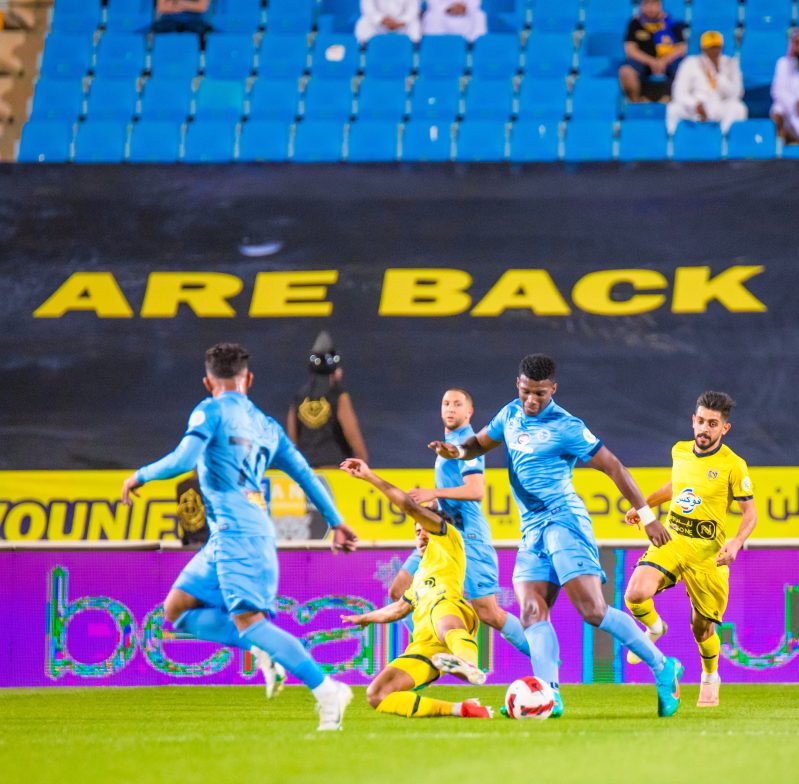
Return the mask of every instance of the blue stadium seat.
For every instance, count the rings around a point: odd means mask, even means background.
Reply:
[[[530,11],[531,0],[482,0],[481,8],[486,12],[489,33],[503,33],[512,32],[517,34],[527,24]]]
[[[521,50],[518,35],[503,33],[489,33],[475,40],[473,46],[471,71],[473,76],[494,79],[508,78],[514,76],[519,68]]]
[[[571,115],[572,119],[580,119],[615,120],[618,114],[620,94],[619,82],[617,78],[601,79],[593,79],[582,75],[576,81],[573,93]]]
[[[719,160],[721,156],[721,149],[722,137],[719,125],[715,123],[697,123],[682,121],[677,127],[673,141],[673,159],[680,161],[698,161]]]
[[[260,27],[262,20],[262,13],[261,0],[217,0],[210,22],[214,30],[221,33],[247,33],[251,35]]]
[[[621,0],[588,0],[584,21],[584,27],[587,33],[612,33],[620,41],[629,22],[633,10],[631,4]]]
[[[380,35],[372,38],[369,42],[366,52],[364,70],[365,76],[383,79],[390,79],[407,76],[411,70],[413,62],[413,44],[407,36],[393,35]]]
[[[402,145],[401,160],[406,161],[434,162],[441,161],[449,161],[451,157],[452,133],[450,124],[446,122],[435,123],[425,120],[410,120],[405,126],[402,136]]]
[[[250,107],[248,116],[253,120],[268,120],[279,121],[283,123],[292,123],[298,115],[298,108],[299,98],[298,83],[296,79],[280,80],[269,80],[262,77],[255,81],[249,98]]]
[[[121,163],[125,157],[125,150],[128,133],[128,121],[96,120],[90,119],[79,125],[75,145],[75,150],[73,160],[78,163]]]
[[[133,78],[138,76],[144,71],[146,62],[145,36],[126,33],[107,32],[100,38],[94,69],[95,75],[110,78]]]
[[[252,73],[255,50],[252,35],[246,34],[214,34],[207,37],[205,53],[204,73],[206,77],[211,77],[217,79],[245,79]]]
[[[572,121],[567,125],[565,140],[564,161],[571,162],[578,162],[611,160],[613,156],[613,123],[608,121],[588,119]]]
[[[565,78],[539,78],[528,76],[522,80],[519,95],[518,118],[523,119],[548,120],[559,120],[564,116],[567,90]]]
[[[153,19],[153,13],[154,3],[150,0],[107,0],[106,29],[110,31],[121,32],[144,32],[148,30]]]
[[[325,79],[352,79],[360,68],[360,46],[357,40],[353,35],[325,33],[318,33],[314,42],[313,56],[311,72],[314,77],[321,77]]]
[[[398,128],[397,124],[386,120],[360,120],[350,125],[348,141],[348,150],[347,161],[354,163],[381,162],[397,160],[397,150]]]
[[[532,162],[551,162],[558,160],[559,148],[559,122],[543,122],[535,120],[519,120],[513,124],[511,129],[510,150],[509,160],[517,163]]]
[[[259,75],[280,78],[298,78],[307,69],[308,55],[308,48],[306,36],[302,35],[294,35],[288,36],[272,35],[267,32],[263,37],[260,50],[258,71]]]
[[[136,112],[136,106],[138,99],[137,85],[135,79],[114,79],[98,76],[91,83],[87,107],[87,117],[93,121],[105,121],[112,120],[129,122]]]
[[[182,131],[182,123],[160,120],[152,121],[144,120],[133,125],[128,161],[136,163],[166,163],[179,161]]]
[[[747,31],[779,30],[784,32],[791,24],[792,18],[791,0],[748,0],[744,6],[744,26]]]
[[[89,71],[93,56],[92,34],[73,34],[51,33],[45,40],[40,71],[40,75],[50,77],[64,79],[84,76]]]
[[[506,123],[500,120],[467,120],[459,124],[456,142],[456,151],[455,160],[463,162],[478,162],[501,161],[506,158],[506,140],[507,132]]]
[[[195,120],[200,121],[219,121],[238,122],[244,114],[245,83],[240,81],[220,80],[205,78],[200,84],[196,95]]]
[[[508,121],[512,115],[515,96],[513,78],[492,79],[473,77],[468,83],[465,98],[464,118],[470,120],[487,120],[494,119]]]
[[[313,18],[317,0],[268,0],[266,16],[266,28],[270,33],[285,34],[309,33],[313,25]]]
[[[358,119],[381,120],[399,122],[405,116],[407,98],[405,78],[387,79],[381,79],[373,77],[366,77],[360,83],[358,98]]]
[[[228,120],[209,120],[193,121],[188,127],[186,135],[184,154],[182,160],[187,163],[206,163],[231,162],[234,158],[236,135],[236,123]]]
[[[619,160],[627,162],[653,160],[653,161],[666,160],[668,152],[668,139],[664,120],[642,119],[634,121],[626,120],[621,124],[619,147]]]
[[[741,66],[744,82],[747,87],[752,86],[770,84],[772,80],[777,59],[785,54],[787,47],[787,38],[784,31],[753,31],[745,30],[741,48]]]
[[[330,81],[314,77],[308,80],[303,98],[303,117],[307,120],[330,120],[342,123],[347,122],[352,114],[353,99],[351,85],[349,81],[336,80]]]
[[[563,33],[538,33],[534,30],[527,39],[523,69],[526,75],[554,77],[559,76],[564,76],[571,71],[574,57],[574,44],[571,32]]]
[[[431,79],[425,76],[419,76],[414,83],[411,98],[411,118],[415,120],[444,121],[452,122],[460,112],[460,103],[461,97],[459,80],[457,78],[443,79]]]
[[[433,35],[423,37],[420,44],[419,74],[427,79],[448,79],[461,76],[466,68],[467,47],[465,39],[458,35]]]
[[[69,121],[44,121],[30,120],[23,126],[17,161],[24,162],[58,163],[68,161],[70,157],[70,149],[74,128],[73,123]]]
[[[292,161],[301,163],[336,162],[343,159],[344,124],[328,120],[309,120],[298,123],[295,134]]]
[[[702,3],[693,2],[692,6],[691,25],[692,37],[708,30],[732,31],[739,23],[739,10],[740,6],[738,0],[715,0],[711,3],[706,2]]]
[[[155,36],[151,58],[150,68],[152,73],[160,78],[180,79],[191,78],[196,75],[199,69],[199,37],[193,33],[165,34]]]
[[[319,32],[338,33],[352,33],[361,14],[360,5],[360,0],[321,0],[320,10],[317,19],[317,24]]]
[[[31,118],[38,121],[51,120],[68,120],[73,122],[83,114],[84,104],[83,86],[80,79],[61,80],[44,77],[38,80],[34,94]]]
[[[580,14],[581,0],[536,0],[533,12],[533,29],[545,32],[556,32],[573,31],[577,25]]]
[[[288,160],[292,123],[267,120],[251,120],[243,124],[239,144],[238,161],[262,161],[279,162]]]
[[[781,158],[786,159],[799,160],[799,145],[784,145],[782,151]]]
[[[587,30],[582,40],[579,54],[578,69],[581,76],[588,76],[617,77],[617,71],[624,58],[624,53],[622,37],[618,30],[614,32]]]
[[[662,103],[649,103],[624,103],[623,108],[623,113],[625,121],[641,121],[656,120],[663,124],[665,123],[666,109],[666,105]]]
[[[193,95],[190,82],[186,80],[174,80],[151,77],[144,85],[141,101],[141,119],[149,121],[169,121],[175,123],[184,121],[190,113]]]
[[[58,0],[54,6],[50,27],[51,31],[62,33],[91,33],[99,26],[101,17],[101,7],[100,0],[81,0],[81,2],[65,2]]]
[[[727,134],[727,159],[773,159],[776,155],[776,133],[774,123],[769,119],[751,119],[745,121],[733,123]]]

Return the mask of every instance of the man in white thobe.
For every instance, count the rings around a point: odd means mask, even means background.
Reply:
[[[421,36],[421,24],[420,20],[421,6],[421,0],[360,0],[361,16],[356,24],[355,34],[360,43],[365,43],[374,36],[389,33],[396,33],[406,35],[414,42],[418,41]]]
[[[778,135],[782,137],[786,143],[799,143],[799,30],[795,30],[791,36],[788,54],[777,61],[771,92],[773,103],[771,109],[771,116],[775,123]]]
[[[481,8],[481,0],[427,0],[427,8],[422,19],[422,34],[427,35],[440,35],[444,34],[461,35],[470,43],[487,32],[486,14]]]

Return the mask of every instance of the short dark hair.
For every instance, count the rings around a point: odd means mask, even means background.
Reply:
[[[705,391],[697,398],[695,410],[699,408],[700,406],[711,410],[720,412],[725,421],[729,420],[731,411],[735,404],[734,400],[727,394],[723,392],[713,391]]]
[[[248,369],[250,354],[243,346],[237,343],[218,343],[207,350],[205,354],[205,365],[207,374],[219,378],[232,378],[236,376],[243,370]]]
[[[556,367],[554,360],[549,356],[542,354],[531,354],[524,357],[519,366],[519,375],[535,381],[554,380]]]
[[[470,393],[465,389],[461,387],[454,386],[446,388],[445,392],[452,391],[460,393],[465,397],[470,406],[474,409],[474,404],[473,399]]]

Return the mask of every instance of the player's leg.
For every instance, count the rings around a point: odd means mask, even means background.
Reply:
[[[455,602],[448,600],[439,601],[431,611],[431,619],[438,642],[444,645],[446,650],[436,654],[432,659],[433,663],[440,671],[452,674],[475,685],[479,685],[485,682],[485,674],[478,666],[478,646],[474,636],[479,624],[475,611],[464,599]]]
[[[656,561],[660,557],[662,561],[667,554],[658,552],[669,547],[669,543],[658,549],[651,547],[639,561],[630,579],[625,592],[625,603],[632,616],[646,627],[646,634],[653,643],[666,633],[667,627],[656,610],[653,598],[656,593],[675,584],[677,580],[676,574]],[[632,650],[627,651],[627,661],[631,664],[639,664],[641,660]]]

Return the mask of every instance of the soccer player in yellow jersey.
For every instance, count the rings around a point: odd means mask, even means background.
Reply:
[[[463,538],[446,515],[420,505],[406,493],[377,476],[364,461],[352,457],[341,464],[342,470],[373,485],[416,522],[416,547],[422,558],[411,585],[400,599],[380,609],[360,615],[340,616],[343,622],[366,626],[372,623],[391,623],[413,612],[414,638],[403,654],[388,664],[367,687],[367,701],[377,711],[409,717],[453,716],[467,718],[492,718],[492,710],[473,699],[457,703],[420,696],[412,690],[436,680],[442,672],[451,673],[473,684],[484,684],[485,675],[478,666],[478,648],[474,636],[479,623],[476,613],[463,596],[466,561]]]
[[[731,427],[729,419],[734,402],[726,393],[706,391],[698,399],[692,419],[694,440],[677,442],[672,450],[672,480],[646,498],[647,504],[653,507],[671,500],[667,521],[672,535],[671,540],[659,548],[650,547],[638,562],[626,590],[625,601],[632,615],[647,627],[647,635],[654,641],[666,633],[667,627],[656,611],[652,597],[657,593],[683,580],[692,605],[691,628],[700,652],[703,672],[698,707],[716,707],[719,703],[719,685],[718,664],[720,641],[714,625],[721,623],[728,600],[729,566],[756,526],[756,512],[751,481],[745,461],[721,442]],[[733,500],[737,501],[743,516],[739,529],[733,538],[727,539],[727,510]],[[626,515],[627,523],[638,524],[637,510],[632,509]],[[628,653],[628,662],[635,664],[640,660]]]

